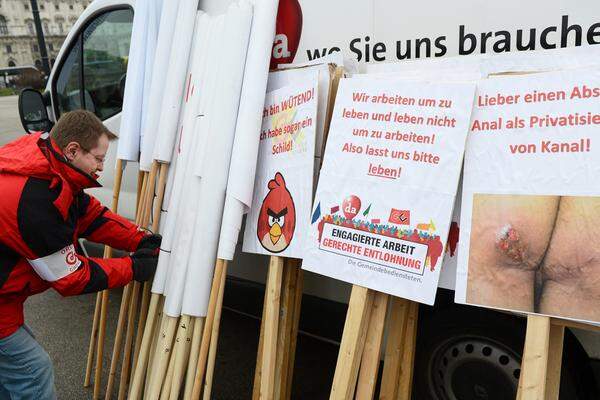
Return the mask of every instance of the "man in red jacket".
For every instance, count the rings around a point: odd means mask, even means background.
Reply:
[[[110,211],[82,189],[100,186],[96,180],[98,172],[102,172],[104,160],[110,141],[115,137],[94,114],[81,110],[65,113],[48,135],[40,133],[23,136],[0,149],[0,399],[30,399],[43,400],[56,398],[52,364],[47,354],[24,325],[23,304],[27,297],[52,288],[64,296],[84,294],[124,286],[133,279],[143,281],[150,279],[156,268],[160,235],[147,235],[135,225]],[[85,257],[77,252],[77,238],[83,238],[134,253],[130,256],[106,259]]]

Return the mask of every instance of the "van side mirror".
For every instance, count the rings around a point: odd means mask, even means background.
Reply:
[[[49,132],[53,125],[49,118],[42,94],[35,90],[30,88],[24,88],[19,95],[18,105],[21,122],[26,132],[29,133],[40,131]]]

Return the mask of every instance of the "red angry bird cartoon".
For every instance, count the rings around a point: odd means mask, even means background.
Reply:
[[[258,219],[257,232],[258,239],[263,247],[267,250],[273,253],[279,253],[285,250],[289,245],[292,240],[295,228],[295,207],[293,199],[286,185],[283,175],[277,171],[274,178],[267,184],[269,191],[263,201]]]

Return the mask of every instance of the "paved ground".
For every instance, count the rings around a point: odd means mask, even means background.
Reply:
[[[17,106],[18,102],[18,96],[8,96],[4,97],[0,97],[0,146],[8,142],[24,133],[24,130],[21,124]]]
[[[40,342],[51,356],[55,366],[55,377],[59,400],[92,399],[92,388],[82,388],[84,380],[88,346],[96,295],[89,295],[70,298],[62,298],[52,290],[30,298],[26,305],[26,320]],[[211,398],[219,400],[251,399],[260,321],[256,319],[223,309],[213,388]],[[317,400],[327,398],[336,360],[338,347],[303,335],[299,335],[292,398]],[[110,298],[107,331],[108,335],[104,353],[104,361],[102,394],[105,390],[120,301],[120,292],[112,291]],[[112,398],[117,398],[115,389]]]
[[[55,379],[59,399],[92,399],[91,391],[83,388],[87,356],[87,352],[95,303],[95,295],[88,295],[69,298],[63,298],[54,291],[50,290],[44,293],[30,298],[26,304],[25,311],[26,322],[31,328],[39,341],[49,354],[54,363],[55,369]],[[109,365],[120,302],[120,292],[110,295],[110,308],[108,313],[107,338],[104,354],[104,371],[103,382],[106,384]]]

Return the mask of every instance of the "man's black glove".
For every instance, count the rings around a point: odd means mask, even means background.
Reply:
[[[149,234],[142,238],[138,245],[137,250],[144,249],[149,249],[154,250],[160,248],[162,237],[160,234]]]
[[[135,281],[141,282],[145,282],[151,279],[155,272],[157,267],[158,259],[158,250],[146,249],[140,249],[135,252],[130,256],[132,260],[133,276]]]

